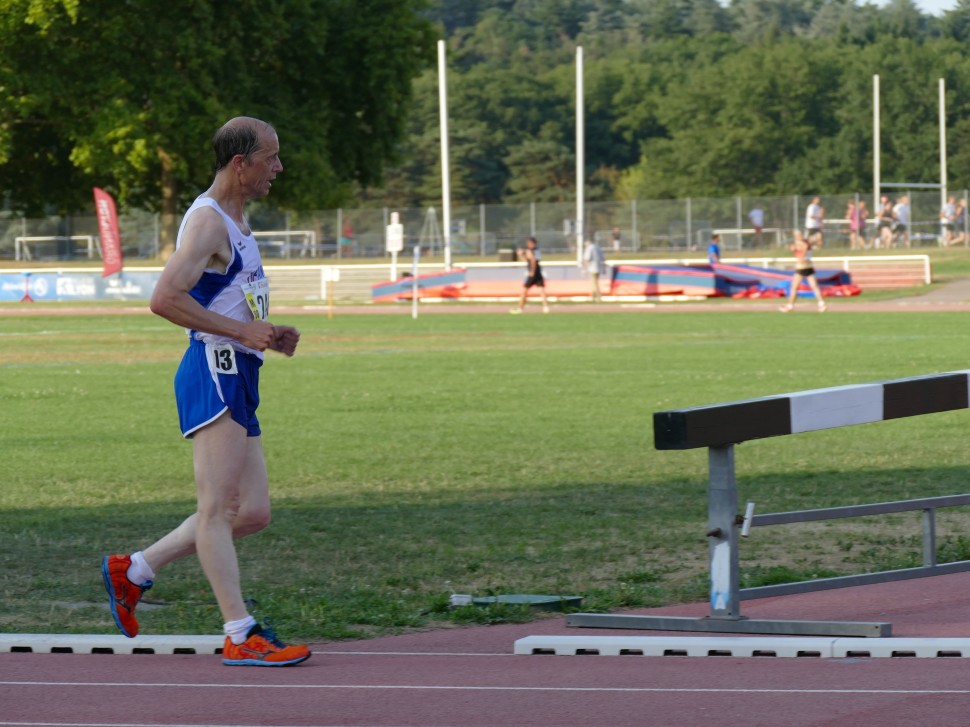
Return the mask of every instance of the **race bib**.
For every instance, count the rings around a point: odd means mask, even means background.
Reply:
[[[241,285],[246,300],[255,320],[267,320],[269,316],[269,282],[267,278],[260,278],[260,279],[247,283]]]
[[[217,373],[224,374],[237,374],[236,353],[232,346],[228,345],[211,346],[215,369]]]

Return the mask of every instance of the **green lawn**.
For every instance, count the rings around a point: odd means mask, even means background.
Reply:
[[[428,315],[292,316],[304,336],[296,358],[269,355],[263,369],[261,419],[274,497],[274,522],[267,531],[239,542],[245,589],[288,636],[319,640],[356,636],[452,621],[527,618],[519,609],[446,609],[448,594],[540,593],[586,596],[584,611],[706,599],[706,451],[653,451],[651,412],[791,391],[967,368],[970,339],[965,315],[950,313],[813,313],[807,304],[800,313],[637,313],[610,315]],[[0,426],[4,479],[0,494],[0,631],[115,632],[103,601],[98,562],[103,553],[136,550],[179,523],[195,505],[190,448],[177,431],[171,379],[185,343],[180,330],[152,316],[51,316],[0,319]],[[736,451],[739,494],[765,512],[964,492],[968,412],[960,411],[742,444]],[[786,574],[847,573],[919,562],[919,513],[758,530],[742,545],[742,566],[749,584]],[[143,633],[214,632],[222,623],[197,561],[190,557],[162,571],[141,616]],[[962,510],[941,511],[939,526],[943,557],[965,557],[967,517]]]

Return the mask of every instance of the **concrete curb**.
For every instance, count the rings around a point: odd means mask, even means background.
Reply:
[[[225,637],[221,635],[158,635],[129,638],[119,635],[0,634],[0,653],[21,652],[35,653],[118,654],[221,654]]]
[[[517,655],[688,656],[854,658],[900,657],[941,658],[947,657],[970,658],[970,638],[858,638],[836,637],[684,637],[676,636],[654,637],[626,636],[527,636],[516,641],[514,648]]]

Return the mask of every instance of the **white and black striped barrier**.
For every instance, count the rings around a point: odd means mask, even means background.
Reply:
[[[597,614],[573,614],[567,617],[567,624],[573,626],[721,632],[882,637],[891,635],[891,623],[865,623],[749,620],[741,617],[738,554],[738,532],[741,525],[768,524],[768,516],[739,516],[734,463],[734,445],[751,440],[970,408],[970,370],[870,383],[824,388],[753,399],[654,413],[654,446],[661,451],[709,447],[708,529],[711,579],[711,610],[709,618],[701,619]],[[913,573],[870,574],[872,582],[934,574],[942,569],[923,568]],[[861,577],[846,577],[843,581],[800,590],[816,590],[864,583]],[[970,563],[950,564],[962,570],[970,569]]]
[[[817,389],[760,398],[654,413],[655,447],[659,450],[678,450],[705,447],[719,447],[751,440],[968,408],[970,404],[970,370],[862,384]]]

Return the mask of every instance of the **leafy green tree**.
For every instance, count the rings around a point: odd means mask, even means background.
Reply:
[[[211,154],[207,143],[218,124],[237,113],[258,116],[273,122],[280,135],[286,172],[274,189],[273,202],[282,206],[314,208],[347,199],[350,182],[379,183],[384,162],[394,157],[409,106],[411,79],[434,58],[432,25],[418,15],[423,0],[213,0],[141,0],[121,4],[110,0],[9,0],[0,7],[0,86],[3,96],[0,112],[0,136],[0,185],[17,208],[34,211],[53,200],[63,212],[88,206],[92,180],[114,191],[122,204],[162,210],[169,244],[180,207],[206,187],[211,177]],[[66,172],[62,197],[38,196],[33,187],[17,188],[14,183],[30,173],[49,178],[55,171]]]
[[[888,34],[898,37],[917,39],[926,35],[930,25],[927,17],[923,15],[912,0],[892,0],[877,14],[880,20],[879,29],[882,34]]]
[[[668,135],[647,141],[636,177],[627,180],[628,191],[649,197],[690,196],[723,196],[741,193],[766,194],[776,192],[774,176],[787,161],[811,154],[821,140],[834,131],[835,90],[839,87],[839,56],[822,45],[792,40],[784,43],[746,47],[714,64],[695,64],[681,82],[667,87],[667,101],[658,113]]]
[[[566,202],[575,198],[575,158],[572,145],[567,145],[561,137],[561,129],[555,124],[547,124],[536,138],[528,138],[509,149],[505,162],[510,174],[507,187],[506,202]]]
[[[958,41],[965,41],[970,40],[970,0],[958,0],[954,8],[944,13],[941,24],[942,31],[946,36]]]
[[[738,37],[745,42],[779,40],[784,37],[789,37],[804,31],[812,21],[813,11],[809,0],[731,0],[730,11]]]

